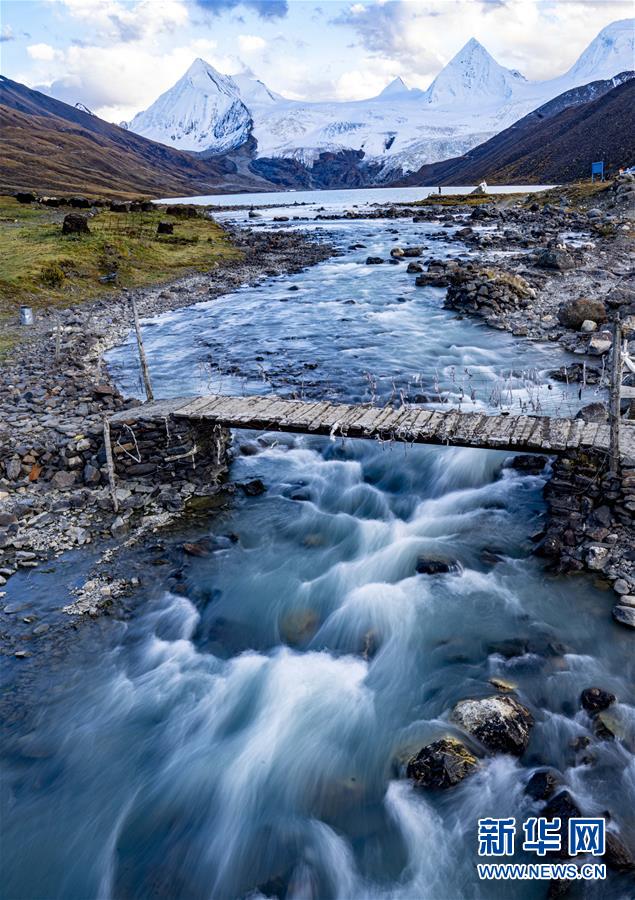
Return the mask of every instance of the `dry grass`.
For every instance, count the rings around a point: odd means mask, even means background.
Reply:
[[[473,207],[485,204],[496,203],[518,199],[526,197],[526,192],[519,192],[517,193],[495,194],[496,193],[480,194],[456,194],[452,195],[448,194],[434,194],[421,200],[416,201],[407,205],[420,206],[458,206]]]
[[[226,234],[216,223],[205,217],[188,219],[170,217],[160,210],[127,214],[101,211],[89,217],[90,236],[62,235],[61,223],[67,211],[17,203],[13,198],[0,197],[0,353],[5,353],[15,341],[19,306],[25,304],[36,309],[53,306],[65,307],[124,288],[167,282],[194,271],[210,271],[219,261],[239,257],[240,253],[232,245]],[[158,221],[174,222],[174,235],[156,235]],[[118,275],[114,284],[102,284],[99,279],[114,272]]]
[[[559,204],[563,201],[569,209],[585,209],[597,202],[598,196],[611,187],[611,181],[597,181],[593,182],[589,181],[582,181],[555,187],[545,191],[529,194],[525,202],[527,206],[537,202],[541,205],[550,204]]]

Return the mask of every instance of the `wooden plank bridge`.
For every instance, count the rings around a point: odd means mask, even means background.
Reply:
[[[135,409],[119,412],[111,421],[119,421],[168,416],[232,428],[382,440],[421,444],[532,452],[561,453],[569,449],[591,449],[610,452],[610,428],[608,424],[586,423],[580,419],[505,414],[493,415],[455,410],[440,411],[405,405],[399,408],[282,399],[275,396],[230,396],[210,395],[196,398],[150,402]],[[620,441],[620,456],[625,460],[635,458],[635,428],[624,428]]]

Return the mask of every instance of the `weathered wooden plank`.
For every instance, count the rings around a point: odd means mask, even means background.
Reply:
[[[213,406],[228,399],[224,396],[211,395],[197,398],[185,406],[179,408],[175,415],[180,417],[195,418],[199,418],[203,410]]]
[[[377,407],[371,407],[366,410],[363,416],[357,424],[361,432],[364,432],[367,428],[372,426],[376,419],[384,412],[383,408]]]
[[[261,421],[267,423],[266,427],[276,431],[276,426],[278,426],[280,421],[284,416],[288,408],[289,401],[277,399],[273,401],[271,405],[265,407],[259,408],[254,412],[254,416],[257,421]]]
[[[386,420],[393,415],[395,411],[393,407],[387,406],[380,409],[380,414],[371,425],[364,429],[364,434],[369,436],[377,434]]]
[[[523,447],[526,443],[527,438],[528,438],[535,426],[535,421],[532,417],[526,416],[520,416],[516,427],[512,436],[512,441],[513,446],[518,446]]]
[[[471,445],[478,428],[484,417],[482,413],[462,413],[460,420],[454,431],[453,439],[454,443],[459,443],[467,446]]]
[[[433,442],[437,431],[443,420],[443,415],[445,414],[434,411],[431,416],[419,430],[416,440],[423,443],[428,443]]]
[[[451,411],[443,413],[443,419],[438,426],[435,432],[436,439],[444,444],[447,443],[451,443],[453,433],[455,428],[459,422],[461,414],[455,410],[451,410]]]
[[[416,433],[415,423],[420,417],[420,411],[418,408],[408,407],[404,409],[404,414],[399,420],[396,427],[396,432],[398,439],[410,442],[414,437]]]
[[[510,437],[514,430],[515,424],[513,417],[509,416],[498,416],[492,417],[496,420],[495,424],[489,431],[489,442],[494,447],[499,447],[507,446],[510,442]]]
[[[245,398],[245,401],[239,406],[232,408],[230,413],[232,421],[235,425],[248,424],[264,414],[262,411],[265,407],[266,401],[260,398]],[[292,403],[285,407],[285,414],[287,414]],[[279,401],[283,403],[289,401]]]
[[[408,411],[406,407],[401,407],[397,409],[392,409],[391,414],[384,418],[379,426],[379,431],[382,433],[390,432],[391,434],[396,428],[399,422]]]
[[[227,415],[238,408],[237,398],[231,397],[216,398],[207,405],[199,408],[197,412],[192,418],[206,419],[219,421],[219,424],[223,424]]]
[[[600,424],[595,439],[593,447],[598,450],[608,452],[610,445],[610,426]]]
[[[342,404],[326,403],[322,410],[317,410],[309,427],[309,431],[320,431],[328,433],[337,426],[341,426],[346,419],[351,416],[351,411],[354,407]]]
[[[420,410],[417,416],[413,423],[413,431],[415,435],[419,433],[428,421],[429,422],[433,414],[432,410]]]
[[[570,420],[556,419],[549,419],[549,440],[551,449],[558,451],[564,450],[568,446],[567,442],[571,428],[571,424]]]
[[[599,423],[590,422],[585,424],[584,428],[580,437],[580,446],[592,447],[599,430]]]
[[[492,445],[492,435],[496,433],[499,427],[498,416],[487,415],[475,438],[478,446],[483,447],[487,447]]]
[[[324,401],[309,401],[303,403],[301,410],[297,410],[293,415],[293,425],[297,427],[301,430],[306,430],[315,417],[315,413],[321,408],[325,406]]]
[[[545,428],[548,421],[543,417],[536,417],[534,420],[534,426],[526,439],[526,445],[530,448],[539,449],[543,447],[543,443],[546,439],[544,435]]]
[[[585,423],[581,418],[572,422],[569,419],[570,429],[569,434],[567,438],[566,445],[567,448],[577,448],[580,443],[580,438],[584,430]]]
[[[394,436],[403,434],[401,430],[403,426],[412,420],[412,416],[413,410],[408,405],[403,405],[396,410],[396,415],[389,420],[391,430]]]

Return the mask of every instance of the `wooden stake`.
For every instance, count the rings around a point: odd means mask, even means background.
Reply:
[[[58,321],[56,328],[55,335],[55,360],[58,361],[60,356],[61,350],[61,326]]]
[[[152,401],[154,397],[150,379],[148,366],[143,343],[137,308],[136,303],[133,296],[132,301],[132,306],[136,336],[138,347],[143,379],[147,400]]]
[[[610,396],[609,411],[610,433],[610,471],[612,475],[617,475],[619,471],[620,447],[620,414],[622,369],[621,338],[621,324],[617,317],[613,325],[613,338],[611,356]]]
[[[118,502],[116,494],[116,488],[114,467],[110,433],[110,428],[108,420],[104,418],[103,427],[103,433],[107,467],[110,490],[114,512],[118,513]]]

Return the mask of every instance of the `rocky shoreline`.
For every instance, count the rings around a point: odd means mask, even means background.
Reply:
[[[208,273],[190,275],[170,284],[114,293],[105,298],[64,309],[51,309],[39,314],[26,339],[17,345],[0,370],[0,599],[8,579],[19,570],[36,569],[41,563],[70,550],[95,545],[103,549],[102,561],[111,561],[116,547],[128,547],[184,514],[195,495],[202,491],[208,496],[217,495],[216,505],[226,502],[232,487],[222,483],[227,471],[226,461],[219,461],[215,478],[203,488],[198,477],[190,477],[175,485],[148,484],[147,473],[133,470],[117,482],[115,499],[110,488],[104,445],[104,420],[119,411],[140,405],[138,400],[125,400],[115,389],[103,364],[103,353],[124,338],[133,325],[132,298],[140,316],[155,315],[208,300],[270,276],[299,271],[332,255],[334,248],[296,233],[269,232],[265,235],[232,228],[232,239],[243,259],[223,264]],[[132,587],[123,579],[104,572],[89,582],[68,611],[96,613]]]

